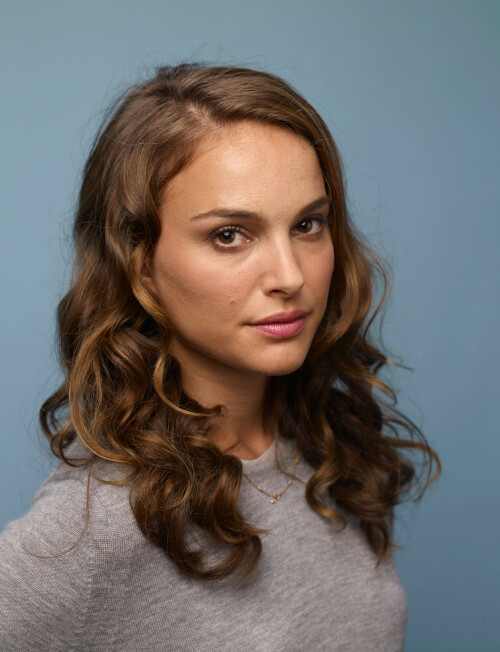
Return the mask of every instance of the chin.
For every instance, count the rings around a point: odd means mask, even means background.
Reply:
[[[294,358],[284,359],[282,356],[280,359],[272,360],[268,360],[264,362],[259,370],[260,373],[269,376],[284,376],[292,373],[301,367],[304,362],[306,355]]]

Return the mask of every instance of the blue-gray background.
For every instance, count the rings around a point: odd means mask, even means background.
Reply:
[[[36,415],[39,404],[59,379],[53,345],[54,312],[69,272],[69,224],[81,166],[104,106],[126,83],[133,82],[162,62],[172,63],[186,58],[258,67],[285,77],[314,104],[329,124],[344,157],[352,215],[394,268],[395,284],[386,322],[386,342],[415,372],[398,371],[393,377],[401,392],[401,405],[421,426],[443,461],[443,476],[419,505],[400,512],[398,565],[410,604],[407,651],[480,651],[500,649],[498,588],[500,584],[499,445],[497,420],[499,353],[498,251],[499,53],[500,3],[493,0],[330,0],[306,2],[293,0],[212,1],[126,0],[4,0],[0,6],[1,256],[1,388],[0,527],[27,511],[33,494],[52,462],[41,450]]]

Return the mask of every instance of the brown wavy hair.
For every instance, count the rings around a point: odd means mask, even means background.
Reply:
[[[321,498],[326,490],[338,507],[355,515],[379,562],[395,546],[392,536],[393,508],[404,499],[420,496],[440,470],[439,460],[416,425],[396,409],[396,392],[378,376],[386,364],[394,364],[370,338],[374,322],[388,296],[388,276],[384,264],[354,228],[347,211],[342,164],[334,141],[323,119],[303,97],[277,76],[251,69],[186,63],[172,67],[160,67],[153,78],[130,89],[111,107],[94,142],[84,172],[74,225],[75,260],[70,288],[58,306],[58,342],[65,380],[40,408],[41,425],[54,453],[70,465],[78,465],[64,454],[67,445],[77,436],[89,450],[89,483],[93,464],[99,459],[126,465],[127,472],[121,483],[129,483],[132,510],[143,535],[163,549],[184,574],[217,581],[236,572],[246,578],[258,565],[262,549],[260,534],[268,532],[246,522],[236,505],[242,477],[242,461],[212,443],[208,435],[223,406],[201,406],[183,391],[179,364],[171,353],[172,331],[168,316],[141,280],[141,271],[153,253],[160,233],[159,198],[168,181],[193,160],[200,140],[213,130],[243,120],[275,125],[304,137],[317,152],[331,206],[331,230],[336,258],[326,311],[303,365],[290,375],[271,378],[265,400],[270,422],[285,438],[295,439],[299,453],[315,470],[305,486],[305,498],[314,512],[345,527],[346,519]],[[229,551],[219,564],[206,566],[207,547],[191,548],[187,542],[191,526],[204,533],[207,543],[220,545]]]

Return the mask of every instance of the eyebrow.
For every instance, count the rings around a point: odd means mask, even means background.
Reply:
[[[219,217],[243,219],[249,220],[255,222],[263,222],[265,221],[263,217],[257,213],[245,210],[228,208],[216,208],[209,211],[191,217],[191,220],[197,220],[201,218],[217,216]],[[301,209],[295,218],[299,219],[311,211],[322,207],[327,204],[330,204],[328,197],[324,196],[313,201]]]

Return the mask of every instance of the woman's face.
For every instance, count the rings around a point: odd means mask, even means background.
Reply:
[[[204,140],[194,161],[171,180],[164,192],[160,209],[161,233],[145,282],[158,298],[174,327],[173,353],[183,366],[211,373],[232,371],[269,376],[292,373],[303,363],[325,310],[334,263],[334,251],[328,223],[329,206],[319,162],[313,149],[305,139],[278,127],[248,122],[242,122],[222,129]],[[258,322],[269,320],[274,323],[259,326]],[[278,323],[284,318],[290,323]]]

